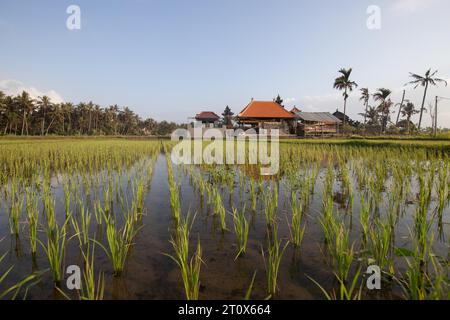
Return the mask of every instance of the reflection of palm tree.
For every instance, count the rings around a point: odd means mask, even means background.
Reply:
[[[438,71],[437,70],[433,72],[429,68],[428,72],[427,70],[424,76],[417,75],[419,74],[410,73],[410,77],[414,79],[407,84],[410,84],[415,85],[414,89],[415,89],[419,86],[423,86],[424,88],[424,93],[421,107],[420,112],[420,117],[418,126],[418,130],[420,131],[425,103],[428,89],[429,85],[436,86],[440,83],[444,83],[446,87],[448,82],[444,80],[439,78],[435,78],[435,74],[436,75]]]
[[[375,101],[380,102],[380,104],[377,109],[382,116],[381,127],[382,132],[385,132],[387,126],[387,122],[389,121],[390,108],[391,108],[393,104],[391,100],[387,98],[391,95],[392,91],[388,89],[384,88],[380,88],[374,95],[373,93],[373,97]]]
[[[350,80],[350,77],[352,72],[352,68],[348,69],[343,69],[339,70],[340,75],[337,79],[336,77],[334,84],[334,88],[338,90],[343,91],[344,103],[344,116],[343,125],[345,128],[346,120],[346,110],[347,100],[349,96],[348,93],[358,86],[356,82]]]

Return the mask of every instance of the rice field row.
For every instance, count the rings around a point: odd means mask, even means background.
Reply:
[[[280,170],[276,176],[260,176],[260,165],[173,165],[170,156],[173,141],[90,140],[28,141],[0,144],[0,193],[0,298],[57,299],[316,299],[449,299],[449,203],[450,163],[446,146],[422,143],[341,142],[285,141],[280,144]],[[81,275],[78,287],[71,277],[78,269]],[[380,271],[380,279],[372,281],[371,270]]]

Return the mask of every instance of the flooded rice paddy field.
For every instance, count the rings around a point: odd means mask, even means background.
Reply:
[[[280,147],[280,172],[274,177],[262,177],[258,165],[174,165],[170,160],[171,141],[98,140],[48,141],[0,144],[1,186],[0,234],[0,294],[1,298],[54,299],[266,299],[449,299],[449,162],[447,150],[434,145],[405,145],[281,142]],[[80,266],[82,290],[68,290],[67,266]],[[381,272],[381,290],[367,290],[368,267],[377,265]]]

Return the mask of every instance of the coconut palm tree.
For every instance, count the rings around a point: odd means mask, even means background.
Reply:
[[[334,84],[334,88],[338,90],[343,91],[344,103],[344,116],[343,125],[345,129],[346,121],[346,110],[347,100],[349,96],[348,93],[358,86],[356,82],[350,80],[350,77],[352,72],[352,68],[348,69],[343,69],[343,68],[338,71],[341,75],[337,78],[335,80]]]
[[[109,110],[112,115],[113,125],[114,135],[117,135],[118,133],[118,118],[120,111],[120,109],[118,105],[116,104],[109,107]]]
[[[419,110],[417,110],[412,102],[407,101],[407,104],[402,108],[401,112],[403,117],[406,117],[407,127],[407,133],[410,134],[410,127],[411,119],[413,115],[419,113]]]
[[[367,124],[375,126],[379,124],[379,114],[377,108],[369,106],[366,114],[368,121],[368,123]]]
[[[7,107],[6,104],[6,96],[3,91],[0,91],[0,115],[3,116],[6,112]],[[2,119],[0,117],[0,123]]]
[[[424,93],[421,107],[420,112],[420,117],[418,127],[418,129],[420,132],[423,114],[423,113],[425,106],[426,98],[428,89],[430,85],[432,86],[436,86],[440,83],[444,83],[446,87],[447,85],[447,81],[443,79],[437,78],[435,76],[438,72],[438,70],[432,72],[430,68],[425,74],[424,76],[418,75],[419,74],[410,73],[410,76],[413,80],[408,83],[407,84],[415,85],[414,89],[415,89],[420,86],[424,87]]]
[[[369,89],[367,88],[363,88],[361,89],[360,90],[361,94],[360,101],[363,101],[365,109],[364,116],[364,124],[366,124],[367,120],[367,111],[369,103],[370,97]]]
[[[66,134],[66,119],[68,123],[67,128],[67,132],[70,132],[72,129],[72,115],[74,112],[74,105],[71,103],[63,103],[61,104],[62,118],[62,130],[63,134]]]
[[[26,132],[28,136],[28,126],[27,115],[32,113],[34,109],[34,101],[27,92],[23,91],[21,94],[16,97],[16,99],[18,106],[22,111],[22,126],[21,135],[23,135],[26,128]]]
[[[390,109],[391,108],[393,104],[389,97],[391,95],[392,91],[388,89],[384,88],[379,88],[378,91],[373,94],[373,97],[375,101],[380,102],[380,104],[377,108],[379,112],[381,115],[381,132],[385,132],[389,119]]]
[[[44,135],[45,127],[45,123],[46,113],[52,106],[50,99],[48,96],[45,95],[41,97],[40,96],[37,105],[38,105],[41,111],[42,116],[41,125],[41,135]]]

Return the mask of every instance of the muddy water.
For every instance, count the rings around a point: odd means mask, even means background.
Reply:
[[[184,291],[179,271],[176,265],[165,253],[171,254],[170,233],[173,223],[170,206],[165,157],[162,153],[157,160],[145,202],[145,214],[142,220],[142,227],[129,254],[124,274],[118,278],[113,278],[110,260],[100,247],[96,248],[95,269],[106,272],[105,299],[184,299]],[[198,237],[201,241],[204,264],[201,271],[200,299],[242,299],[256,270],[256,276],[252,296],[253,300],[267,298],[264,262],[260,251],[267,248],[267,228],[260,198],[256,212],[247,209],[247,216],[251,222],[247,251],[246,255],[235,260],[236,252],[236,239],[233,232],[221,232],[216,215],[212,215],[204,197],[197,193],[189,182],[189,177],[175,168],[175,174],[181,184],[180,194],[183,213],[191,212],[196,214],[191,236],[192,251]],[[308,277],[313,278],[327,289],[332,288],[336,283],[332,270],[324,256],[323,233],[318,220],[322,210],[321,188],[325,173],[324,168],[320,173],[306,218],[306,231],[301,249],[289,245],[281,261],[278,280],[279,288],[277,299],[324,299],[322,292]],[[0,267],[0,275],[9,265],[15,266],[0,289],[7,288],[34,271],[44,271],[40,281],[29,289],[27,299],[63,299],[62,295],[54,288],[51,274],[45,254],[39,244],[37,256],[33,258],[30,254],[26,222],[23,214],[20,237],[9,236],[9,229],[7,208],[2,207],[0,222],[0,253],[9,252]],[[289,205],[290,193],[285,190],[285,185],[279,181],[278,234],[284,243],[289,237],[287,218],[290,212]],[[400,219],[395,238],[395,246],[410,248],[410,231],[414,206],[411,204],[410,212]],[[223,187],[222,197],[227,210],[231,210],[232,205],[242,209],[244,203],[250,208],[249,194],[246,189],[241,196],[237,179],[232,195]],[[347,213],[346,222],[352,229],[351,240],[360,240],[359,216],[359,201],[356,191],[352,212]],[[82,265],[77,239],[73,238],[68,243],[64,265]],[[398,298],[401,290],[394,285],[378,293],[366,293],[365,298]],[[63,195],[61,186],[56,180],[52,186],[56,200],[57,214],[63,212]],[[105,232],[104,227],[96,227],[93,216],[92,237],[104,242]],[[440,254],[447,255],[445,241],[437,238],[435,245]],[[404,268],[404,258],[396,258],[396,267]],[[233,231],[232,216],[227,215],[227,227]],[[38,238],[45,242],[45,233],[41,230]],[[448,237],[449,231],[447,223],[443,234]],[[335,207],[340,208],[339,197],[336,197]],[[443,216],[448,221],[448,209]],[[336,195],[340,189],[337,184],[335,188]],[[65,293],[74,297],[68,290],[64,289]],[[61,222],[64,216],[59,214],[58,218]]]

